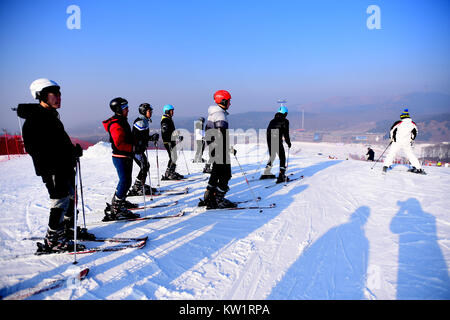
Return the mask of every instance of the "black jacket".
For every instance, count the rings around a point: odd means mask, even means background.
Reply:
[[[266,135],[268,144],[270,145],[271,143],[272,133],[274,140],[279,139],[279,146],[282,146],[282,138],[284,137],[285,142],[287,143],[290,148],[291,144],[289,133],[289,122],[287,118],[286,120],[286,116],[280,113],[276,113],[274,117],[270,122],[267,128],[267,131]],[[271,129],[279,129],[272,132]]]
[[[164,144],[168,144],[174,147],[175,143],[172,139],[172,134],[175,130],[175,126],[173,121],[171,117],[166,115],[163,115],[161,119],[161,136]]]
[[[37,176],[51,175],[59,173],[70,173],[76,165],[75,148],[67,134],[56,110],[52,109],[47,109],[38,104],[19,104],[17,111],[18,116],[25,119],[22,130],[25,149],[29,153],[33,160],[35,171]]]

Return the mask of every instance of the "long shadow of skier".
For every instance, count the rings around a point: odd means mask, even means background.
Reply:
[[[369,243],[363,228],[370,214],[370,209],[363,205],[351,215],[349,222],[331,229],[309,247],[305,251],[290,268],[282,279],[272,291],[268,299],[363,299],[368,259]]]
[[[400,209],[391,222],[390,228],[393,233],[399,234],[399,253],[398,262],[397,295],[398,299],[450,299],[450,282],[447,265],[437,241],[436,226],[435,216],[423,211],[419,201],[413,197],[404,202],[398,201]]]
[[[189,217],[189,219],[180,219],[179,222],[162,229],[154,230],[150,235],[150,239],[146,247],[138,251],[122,255],[116,259],[94,266],[98,272],[106,272],[122,264],[126,265],[131,258],[140,255],[140,260],[144,262],[132,267],[133,271],[128,271],[126,277],[123,276],[103,284],[86,294],[80,299],[92,299],[92,297],[106,297],[126,287],[133,287],[132,292],[140,292],[141,297],[152,299],[160,298],[158,288],[163,288],[163,292],[180,291],[172,282],[180,276],[203,260],[211,258],[216,253],[244,238],[277,216],[294,201],[295,196],[305,190],[309,186],[302,184],[292,186],[288,194],[278,195],[272,190],[265,193],[270,194],[270,202],[277,202],[278,206],[274,209],[266,210],[261,214],[256,211],[210,211]],[[328,161],[316,165],[308,172],[311,175],[338,163],[337,161]],[[129,276],[138,279],[143,279],[140,284],[130,284]],[[85,259],[82,263],[89,263],[94,257]],[[126,299],[136,299],[135,295],[131,294]],[[195,294],[188,289],[187,294]],[[244,185],[239,188],[246,188]]]

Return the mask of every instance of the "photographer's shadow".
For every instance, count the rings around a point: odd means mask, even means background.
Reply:
[[[436,224],[435,217],[432,215],[423,211],[419,201],[413,197],[404,202],[398,201],[400,209],[391,222],[390,227],[391,231],[399,235],[398,275],[397,280],[397,299],[450,299],[450,282],[447,265],[437,241]]]
[[[332,228],[305,250],[295,263],[289,269],[282,279],[272,291],[268,299],[293,299],[297,300],[308,299],[327,299],[357,300],[364,299],[364,292],[368,261],[369,243],[364,231],[364,227],[370,215],[370,209],[363,205],[351,215],[349,222]]]

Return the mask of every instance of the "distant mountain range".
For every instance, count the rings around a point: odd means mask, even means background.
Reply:
[[[300,129],[302,125],[302,110],[304,110],[304,130],[309,131],[316,131],[356,133],[386,133],[394,121],[398,119],[403,109],[408,108],[412,118],[419,126],[419,139],[425,141],[450,141],[450,95],[432,92],[420,93],[417,92],[393,97],[335,97],[312,103],[287,105],[290,110],[288,117],[291,129]],[[275,113],[271,112],[251,111],[243,113],[233,113],[234,110],[230,110],[229,120],[231,128],[247,130],[251,128],[258,129],[265,129]],[[101,137],[106,137],[106,133],[100,125],[100,120],[93,124],[87,124],[81,127],[67,129],[72,135],[82,138],[90,137],[89,141],[100,140]],[[193,131],[193,122],[205,114],[188,117],[174,117],[176,127]],[[154,129],[159,126],[155,123]]]

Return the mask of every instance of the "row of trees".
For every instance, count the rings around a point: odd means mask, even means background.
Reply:
[[[423,148],[421,158],[423,160],[433,161],[450,162],[450,144],[448,143],[442,143],[434,145]]]

